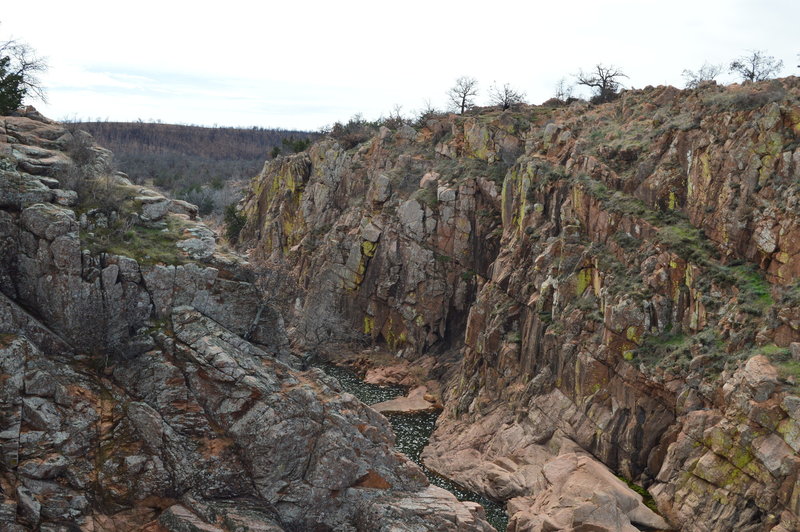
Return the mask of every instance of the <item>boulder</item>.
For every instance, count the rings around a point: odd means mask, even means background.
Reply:
[[[405,396],[374,404],[370,406],[377,411],[383,413],[410,413],[434,411],[442,407],[431,400],[426,386],[418,386],[412,390]]]

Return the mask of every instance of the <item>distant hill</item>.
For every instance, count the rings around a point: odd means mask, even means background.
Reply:
[[[255,176],[277,148],[282,153],[292,153],[292,144],[314,138],[318,135],[312,132],[257,128],[208,127],[138,122],[72,122],[69,126],[90,132],[99,144],[113,151],[117,168],[128,174],[134,182],[149,183],[163,189],[172,195],[198,204],[204,213],[220,212],[227,203],[237,200],[241,182]]]

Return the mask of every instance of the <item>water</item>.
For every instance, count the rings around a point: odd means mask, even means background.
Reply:
[[[434,428],[438,412],[430,413],[400,414],[386,414],[395,432],[397,448],[423,469],[432,484],[450,491],[461,501],[472,501],[481,504],[485,509],[489,523],[501,532],[506,530],[508,517],[503,505],[466,489],[426,468],[420,460],[420,454],[427,443]],[[359,398],[364,403],[370,405],[404,395],[405,388],[397,386],[379,386],[366,383],[357,377],[351,370],[322,361],[315,361],[311,363],[338,380],[344,390]]]

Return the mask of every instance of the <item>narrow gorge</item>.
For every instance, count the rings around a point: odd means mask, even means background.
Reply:
[[[698,530],[795,530],[798,526],[797,384],[800,354],[798,222],[800,112],[798,79],[724,87],[710,83],[686,92],[667,86],[628,92],[608,105],[535,106],[438,116],[392,130],[385,128],[356,144],[347,135],[318,142],[305,153],[268,162],[241,208],[248,221],[241,238],[256,260],[289,262],[305,292],[289,321],[295,334],[317,341],[353,343],[365,337],[428,379],[440,382],[444,411],[422,459],[429,468],[493,499],[509,502],[510,530],[633,530],[639,528]],[[628,483],[648,489],[660,516],[644,505]]]
[[[800,78],[682,90],[664,86],[625,91],[612,103],[484,108],[462,114],[431,114],[415,122],[367,132],[335,131],[300,153],[269,159],[237,208],[243,226],[231,247],[198,218],[197,207],[132,182],[111,166],[112,155],[89,136],[43,117],[32,109],[3,119],[0,153],[0,524],[2,530],[93,531],[492,531],[483,508],[430,483],[422,468],[398,451],[389,420],[346,391],[337,379],[308,363],[313,356],[350,367],[369,382],[401,386],[440,415],[420,458],[426,469],[507,508],[509,532],[653,530],[791,532],[800,526]]]

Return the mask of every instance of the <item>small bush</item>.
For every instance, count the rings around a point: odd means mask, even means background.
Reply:
[[[240,233],[247,221],[247,216],[236,211],[236,204],[232,203],[226,207],[224,215],[224,220],[226,228],[226,237],[230,243],[235,245],[238,242]]]
[[[93,143],[93,139],[90,134],[82,130],[77,129],[73,129],[65,146],[65,150],[76,166],[81,167],[91,166],[95,161],[97,157],[97,153],[92,149]]]
[[[375,126],[362,118],[361,115],[356,115],[345,124],[336,122],[330,131],[330,136],[339,141],[346,150],[350,149],[367,140],[375,133]]]
[[[773,102],[780,102],[786,98],[786,91],[782,85],[776,81],[764,87],[758,87],[748,86],[736,89],[730,89],[720,93],[715,93],[709,94],[703,97],[703,103],[716,111],[746,111],[761,108]]]
[[[289,136],[291,137],[282,139],[282,145],[287,149],[293,153],[299,153],[306,150],[311,144],[311,138],[303,138],[297,139],[293,136]]]

